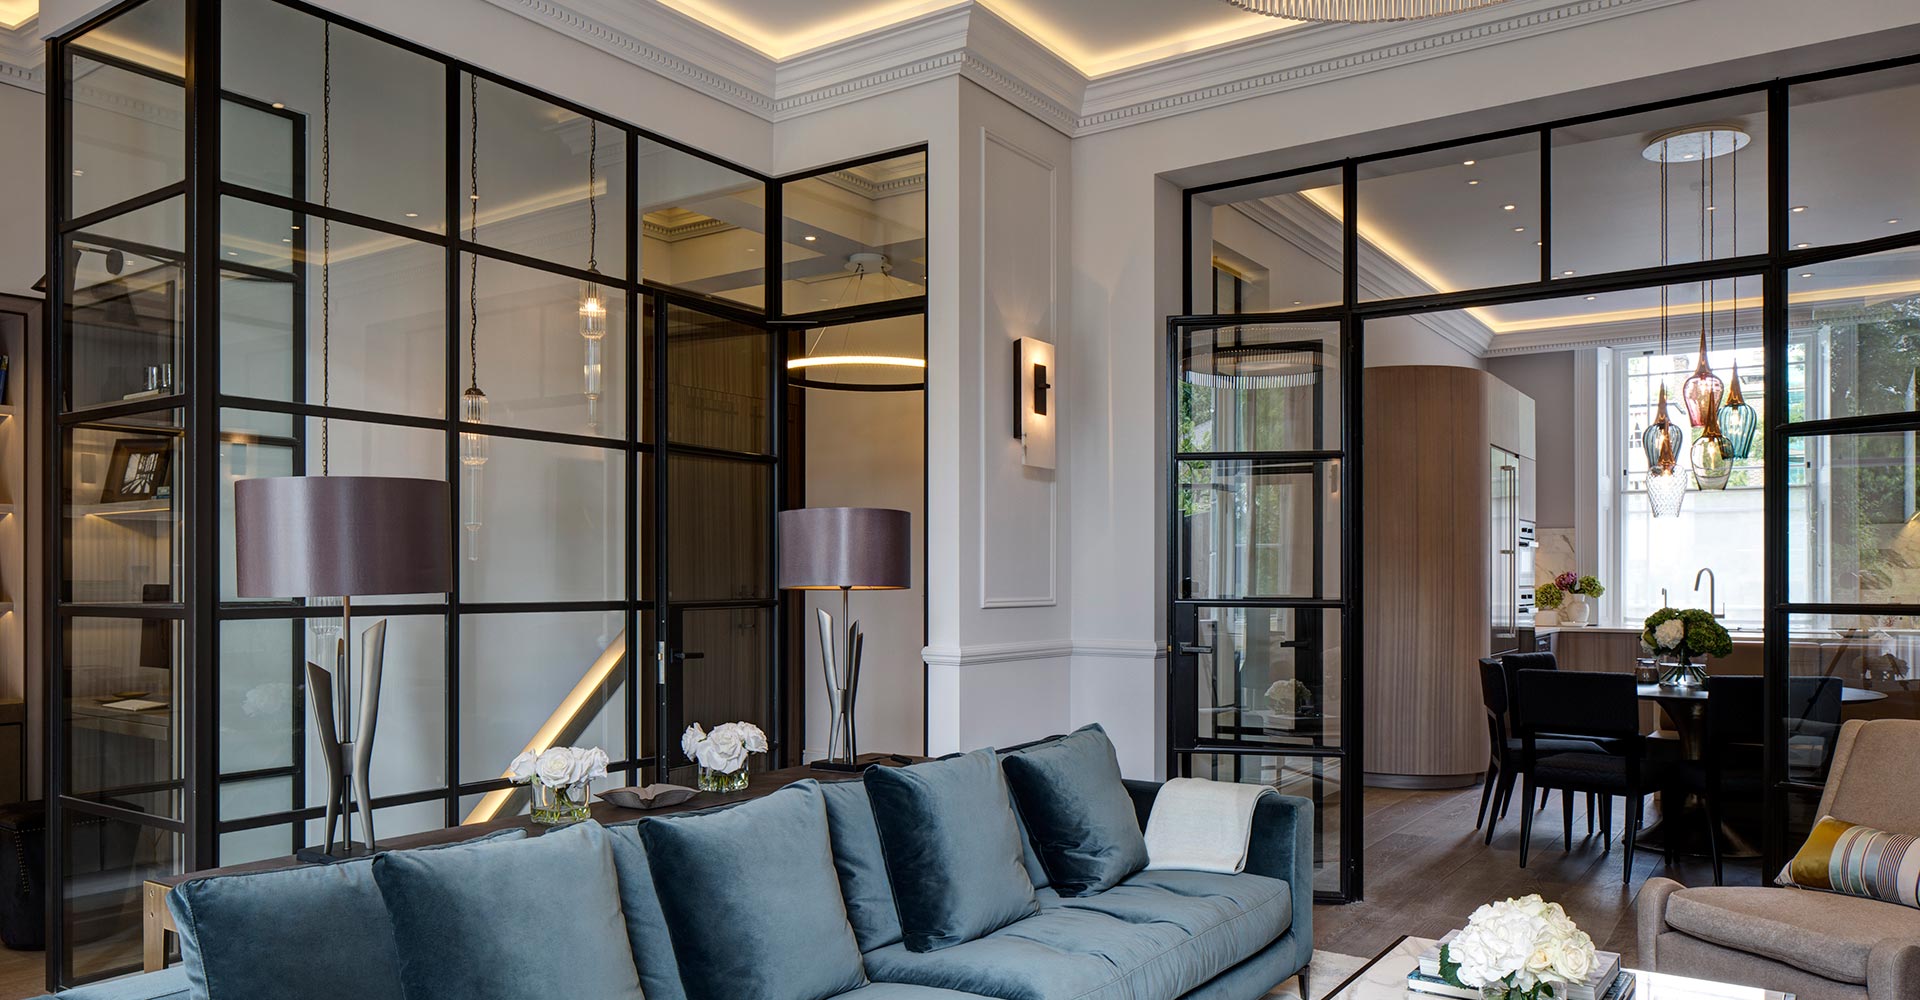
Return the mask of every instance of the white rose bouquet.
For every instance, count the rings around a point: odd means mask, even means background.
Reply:
[[[1558,903],[1546,903],[1538,893],[1524,897],[1486,904],[1474,911],[1466,926],[1441,951],[1441,977],[1453,985],[1480,990],[1490,1000],[1542,1000],[1566,996],[1565,984],[1587,981],[1595,962],[1595,947],[1590,937],[1575,926]]]
[[[768,743],[764,732],[754,725],[745,721],[720,724],[710,731],[705,730],[697,723],[689,726],[682,735],[681,748],[686,757],[701,766],[700,789],[711,791],[731,791],[746,787],[747,772],[745,766],[749,755],[768,751]]]
[[[601,748],[553,747],[537,754],[531,751],[522,752],[510,763],[506,777],[514,784],[525,784],[534,786],[533,818],[540,823],[562,823],[587,819],[590,813],[590,801],[587,794],[589,781],[607,777],[609,758]]]

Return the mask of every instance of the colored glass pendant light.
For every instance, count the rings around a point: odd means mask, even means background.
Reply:
[[[1721,379],[1711,371],[1709,364],[1708,322],[1703,322],[1698,349],[1698,361],[1694,372],[1682,386],[1682,395],[1691,425],[1697,428],[1703,428],[1715,421],[1721,404],[1724,385]]]
[[[1709,410],[1706,415],[1708,421],[1699,437],[1693,442],[1689,454],[1695,485],[1702,490],[1725,490],[1732,473],[1733,465],[1726,440],[1718,424],[1717,410]]]
[[[1673,424],[1668,415],[1670,406],[1666,387],[1664,382],[1660,387],[1654,420],[1642,434],[1642,443],[1650,474],[1664,474],[1674,472],[1678,465],[1678,456],[1686,445],[1686,432]]]
[[[1727,444],[1726,452],[1730,460],[1745,460],[1749,458],[1758,427],[1758,414],[1754,407],[1746,403],[1742,394],[1740,378],[1736,361],[1733,369],[1730,387],[1724,402],[1718,413],[1718,424]]]

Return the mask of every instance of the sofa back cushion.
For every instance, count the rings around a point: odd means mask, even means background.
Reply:
[[[862,781],[837,781],[822,784],[834,861],[849,920],[862,953],[902,941],[902,932],[869,795]]]
[[[655,888],[650,864],[638,830],[639,820],[608,827],[608,835],[617,874],[619,895],[628,938],[646,1000],[687,1000],[663,909]]]
[[[1066,736],[1006,754],[1001,762],[1020,812],[1053,889],[1066,898],[1102,893],[1147,865],[1147,848],[1131,799],[1124,784],[1113,745],[1097,723]]]
[[[871,800],[906,948],[924,953],[965,943],[1034,913],[1038,908],[1033,885],[1022,862],[1021,840],[998,759],[992,750],[981,751],[901,768],[875,767],[863,776]]]
[[[267,996],[320,1000],[351,996],[359,1000],[404,1000],[399,959],[392,927],[368,858],[338,863],[195,879],[170,891],[166,901],[177,925],[184,969],[196,1000],[247,1000]],[[492,834],[486,841],[522,839],[525,831],[515,829]]]
[[[643,1000],[637,972],[624,928],[608,834],[599,824],[590,821],[518,841],[463,844],[436,850],[376,856],[371,869],[393,924],[406,1000],[518,1000],[545,995],[562,982],[567,995],[609,1000]]]
[[[820,1000],[859,988],[867,982],[860,952],[844,906],[829,839],[827,811],[819,782],[804,779],[757,800],[713,811],[642,819],[638,828],[689,1000]]]
[[[1843,817],[1846,821],[1889,831],[1920,833],[1920,796],[1912,794],[1912,776],[1920,770],[1920,720],[1906,719],[1849,720],[1842,728],[1817,815]]]

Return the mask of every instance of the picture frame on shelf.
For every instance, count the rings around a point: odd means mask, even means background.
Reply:
[[[166,438],[120,438],[115,442],[102,487],[100,503],[152,500],[170,494],[171,440]]]

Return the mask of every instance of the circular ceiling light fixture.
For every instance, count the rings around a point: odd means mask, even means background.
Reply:
[[[1296,21],[1331,23],[1368,23],[1417,20],[1464,12],[1499,5],[1507,0],[1222,0],[1235,7],[1264,16]]]
[[[1643,157],[1648,161],[1669,163],[1696,162],[1704,158],[1710,159],[1736,152],[1746,147],[1752,140],[1751,135],[1738,125],[1722,123],[1690,126],[1653,136],[1643,150]]]
[[[881,325],[886,321],[844,322],[805,332],[804,351],[787,362],[790,384],[808,388],[863,391],[911,391],[925,388],[925,358],[886,352],[899,337]],[[879,274],[884,291],[900,279],[894,278],[891,258],[880,252],[856,252],[847,257],[844,269],[852,275],[838,308],[862,302],[860,293],[869,274]],[[903,368],[913,372],[902,381],[896,373]]]

